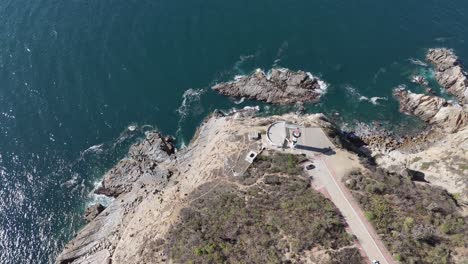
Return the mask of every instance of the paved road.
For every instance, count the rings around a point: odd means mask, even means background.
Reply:
[[[303,153],[309,156],[313,162],[316,168],[307,172],[314,178],[314,184],[321,186],[326,189],[332,201],[341,212],[354,235],[356,236],[364,251],[370,260],[377,260],[382,264],[393,264],[394,262],[390,254],[385,247],[376,234],[373,228],[365,218],[360,208],[335,174],[333,170],[333,166],[344,166],[337,161],[335,163],[332,155],[321,154],[319,151],[313,150],[314,147],[325,149],[334,147],[328,138],[320,128],[303,129],[303,135],[297,144],[303,144],[306,148],[295,150],[297,152]],[[311,146],[312,148],[307,148],[307,146]]]

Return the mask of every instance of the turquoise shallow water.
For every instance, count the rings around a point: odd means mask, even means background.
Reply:
[[[228,110],[236,106],[231,99],[214,94],[208,88],[213,84],[261,68],[284,67],[309,71],[321,77],[330,85],[320,104],[307,106],[310,112],[324,112],[347,124],[378,121],[397,129],[417,126],[417,122],[398,113],[398,107],[390,92],[401,83],[415,89],[407,80],[412,73],[420,72],[430,76],[430,69],[409,62],[411,58],[423,59],[426,48],[437,46],[453,47],[460,56],[468,60],[468,48],[465,42],[468,35],[468,2],[460,0],[429,0],[391,1],[293,0],[225,1],[203,0],[132,0],[68,1],[46,0],[3,0],[0,6],[0,263],[49,263],[83,223],[80,217],[85,206],[96,199],[90,192],[105,171],[124,155],[129,145],[145,131],[156,127],[166,133],[178,135],[179,145],[189,140],[200,121],[216,108]],[[262,113],[269,114],[288,110],[262,105]],[[384,97],[375,105],[362,97]],[[257,104],[253,102],[245,102],[238,107]],[[133,132],[127,128],[132,125],[137,127]]]

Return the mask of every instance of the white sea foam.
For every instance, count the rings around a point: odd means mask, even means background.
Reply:
[[[186,90],[182,96],[182,102],[178,109],[176,110],[179,115],[180,115],[181,119],[183,119],[187,116],[190,105],[195,102],[200,100],[200,96],[206,91],[202,89],[195,89],[189,88],[191,89]]]
[[[98,145],[94,145],[90,147],[84,151],[83,150],[83,154],[92,153],[98,153],[103,151],[102,146],[103,148],[104,144],[96,144]]]
[[[134,132],[137,128],[137,126],[135,125],[129,125],[131,126],[127,126],[129,127],[127,128],[130,132]]]
[[[381,68],[375,73],[373,78],[373,82],[376,83],[378,78],[379,78],[380,75],[387,72],[387,69],[383,67]]]
[[[254,59],[255,57],[255,55],[254,54],[251,54],[247,55],[242,55],[238,58],[240,59],[234,63],[233,69],[236,74],[245,74],[245,70],[243,68],[243,64],[250,60]]]
[[[240,104],[244,102],[245,98],[246,97],[243,97],[238,100],[233,102],[236,104]]]
[[[2,116],[9,119],[13,119],[17,118],[13,115],[11,110],[8,112],[2,112],[1,111],[0,116]]]
[[[345,89],[349,95],[353,97],[358,99],[360,101],[366,101],[371,103],[375,105],[377,105],[380,103],[377,101],[382,100],[387,100],[387,98],[385,97],[369,97],[361,95],[355,88],[349,85],[345,87]]]
[[[407,60],[410,61],[412,64],[421,66],[426,67],[428,66],[428,64],[418,59],[410,58]]]
[[[319,78],[315,76],[311,73],[310,72],[306,72],[306,74],[310,77],[308,78],[315,79],[313,78],[317,79],[317,83],[319,84],[320,90],[318,91],[316,91],[320,93],[321,94],[325,94],[328,88],[328,84],[320,78]]]
[[[176,111],[179,115],[178,127],[175,134],[178,139],[182,142],[181,148],[185,147],[184,140],[184,139],[181,133],[182,133],[182,125],[185,120],[190,112],[191,107],[196,103],[200,101],[201,95],[207,90],[201,89],[195,89],[189,88],[191,89],[186,90],[182,96],[182,102],[178,109]]]
[[[273,64],[273,67],[277,67],[278,65],[281,61],[283,57],[283,55],[288,48],[289,47],[289,43],[286,41],[284,41],[281,45],[277,52],[276,57]]]
[[[91,200],[87,203],[87,207],[97,204],[101,204],[106,207],[109,206],[114,199],[114,198],[103,195],[97,194],[96,194],[93,192],[103,185],[101,185],[101,181],[98,181],[94,182],[94,187],[93,189],[88,195],[90,199]]]
[[[234,78],[235,81],[238,81],[246,77],[245,75],[236,75]]]

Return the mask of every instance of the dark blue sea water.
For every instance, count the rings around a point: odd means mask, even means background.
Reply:
[[[411,74],[422,73],[431,76],[431,69],[411,63],[410,59],[423,59],[426,48],[438,46],[453,47],[460,56],[468,60],[468,2],[461,0],[404,0],[386,1],[364,0],[276,0],[238,1],[204,0],[1,0],[0,5],[0,263],[51,263],[63,246],[83,224],[81,215],[86,205],[99,199],[90,193],[105,171],[126,154],[128,146],[147,130],[157,128],[166,133],[177,135],[180,146],[189,140],[200,121],[211,111],[258,104],[250,101],[236,106],[232,100],[213,93],[209,88],[217,82],[232,79],[235,75],[247,74],[257,68],[287,67],[296,70],[302,69],[322,77],[328,84],[328,91],[319,104],[308,106],[310,112],[325,112],[344,124],[379,121],[395,129],[416,126],[417,122],[398,113],[398,106],[390,94],[394,87],[404,83],[413,89],[408,80]],[[289,110],[262,105],[262,113],[271,114]],[[384,97],[375,104],[362,97]]]

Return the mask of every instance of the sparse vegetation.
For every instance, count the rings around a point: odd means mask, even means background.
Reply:
[[[433,162],[423,162],[421,165],[421,170],[426,170],[430,168],[432,165],[433,167]]]
[[[298,165],[301,156],[274,154],[272,155],[261,155],[249,170],[248,175],[257,180],[251,181],[241,190],[235,184],[227,182],[221,184],[213,182],[203,185],[193,194],[188,197],[192,199],[191,205],[181,211],[180,224],[173,227],[167,238],[166,251],[170,259],[176,263],[274,263],[301,262],[304,252],[318,246],[325,249],[330,249],[328,263],[342,263],[346,260],[353,260],[353,263],[361,263],[362,259],[356,248],[341,248],[352,245],[353,237],[346,232],[343,218],[331,202],[311,188],[307,178],[300,175],[301,169]]]
[[[426,184],[415,184],[411,179],[370,167],[366,172],[357,171],[349,174],[344,180],[365,211],[365,215],[374,226],[396,259],[404,263],[453,263],[453,255],[457,247],[462,248],[468,246],[468,236],[467,219],[458,214],[456,201],[445,190]]]

